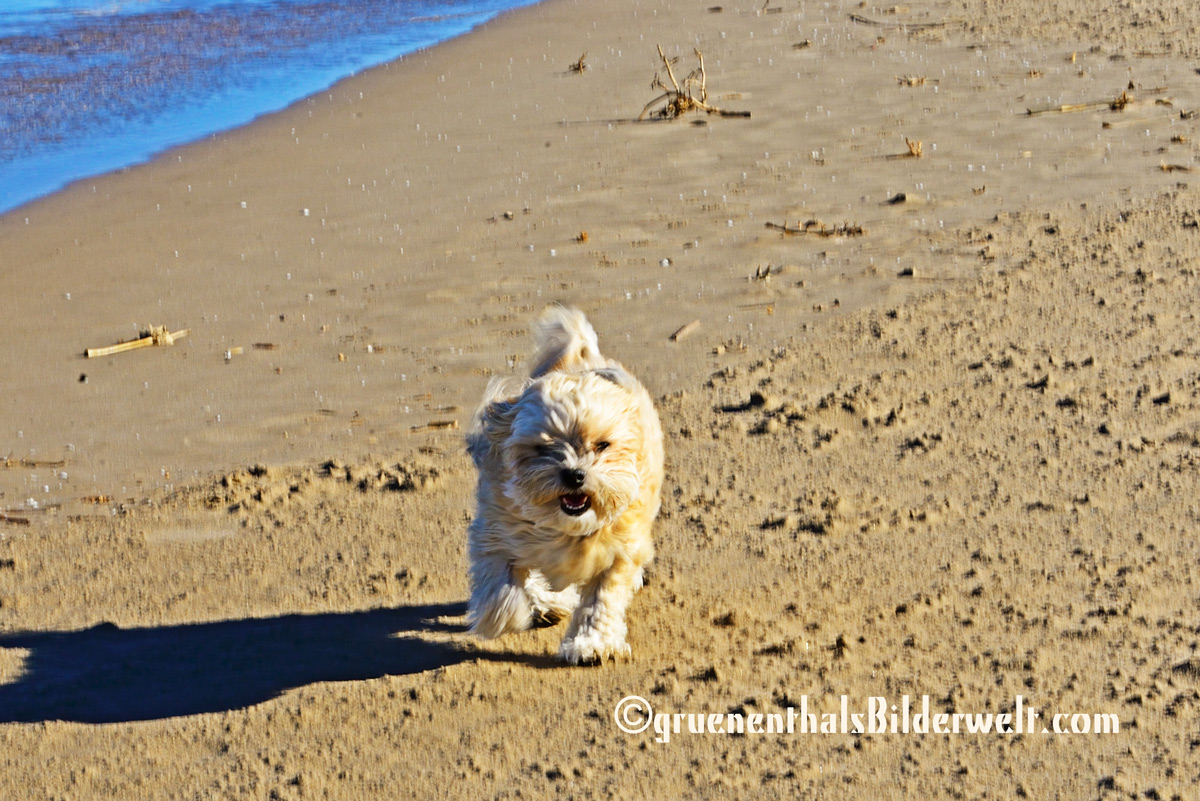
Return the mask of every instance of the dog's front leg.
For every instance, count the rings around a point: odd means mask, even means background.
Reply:
[[[529,571],[514,570],[503,555],[492,553],[472,555],[470,570],[471,595],[468,606],[468,619],[473,632],[483,638],[495,638],[507,632],[523,630],[529,628],[532,618],[532,610],[524,585]]]
[[[530,570],[524,584],[524,588],[530,603],[534,625],[552,625],[571,615],[579,602],[579,594],[576,587],[570,586],[559,592],[555,592],[543,574],[536,570]]]
[[[567,632],[560,646],[560,657],[572,664],[601,661],[610,656],[617,658],[629,656],[631,650],[626,642],[627,627],[625,620],[626,612],[635,590],[635,581],[641,574],[641,568],[628,560],[620,559],[583,587],[579,604],[572,615]]]

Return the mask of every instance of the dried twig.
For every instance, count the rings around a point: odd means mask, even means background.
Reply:
[[[1110,101],[1095,101],[1083,103],[1054,105],[1027,109],[1027,116],[1035,116],[1047,113],[1069,113],[1094,109],[1101,108],[1109,105]]]
[[[694,48],[699,66],[685,77],[681,85],[674,73],[673,66],[679,59],[668,59],[659,44],[658,52],[670,84],[669,86],[661,80],[657,72],[651,84],[651,89],[662,89],[662,93],[646,104],[637,119],[644,120],[654,106],[665,101],[664,105],[653,113],[653,117],[660,119],[674,119],[694,110],[702,110],[710,114],[718,114],[725,116],[750,117],[750,112],[727,111],[708,104],[706,74],[702,52]]]
[[[669,336],[670,341],[677,342],[682,340],[700,328],[700,320],[696,319],[682,326]]]
[[[811,220],[795,227],[789,227],[785,224],[778,224],[771,222],[765,223],[765,227],[780,231],[786,235],[812,235],[824,237],[845,236],[857,236],[865,234],[865,229],[856,223],[852,224],[847,222],[837,226],[829,227],[816,220]]]
[[[889,160],[913,158],[921,158],[923,154],[923,140],[912,140],[905,136],[905,141],[907,148],[907,152],[896,154],[891,154],[883,157]]]
[[[410,426],[410,433],[415,433],[424,431],[441,430],[458,430],[459,424],[457,419],[450,420],[433,420],[423,425],[416,425]]]
[[[97,348],[90,348],[86,350],[86,358],[94,358],[106,356],[151,346],[169,346],[174,344],[175,340],[186,337],[190,332],[189,328],[175,332],[171,332],[164,326],[152,326],[141,338],[131,341],[122,342],[115,345]]]
[[[935,22],[881,21],[872,19],[856,13],[852,13],[848,15],[853,22],[879,27],[919,30],[924,30],[940,28],[949,25],[965,25],[967,21],[960,19],[951,19]]]
[[[8,469],[19,468],[56,468],[64,466],[67,463],[63,460],[57,460],[53,461],[29,459],[30,458],[14,459],[10,456],[0,460],[0,466]]]
[[[1090,101],[1080,103],[1064,104],[1027,108],[1027,116],[1035,116],[1047,113],[1068,113],[1106,108],[1115,111],[1122,111],[1129,105],[1134,102],[1134,97],[1124,90],[1115,99]]]

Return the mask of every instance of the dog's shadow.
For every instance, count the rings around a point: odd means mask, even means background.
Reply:
[[[330,613],[126,629],[107,623],[80,631],[0,633],[0,648],[29,649],[17,679],[0,687],[0,723],[62,720],[95,723],[141,721],[243,708],[274,698],[287,690],[319,682],[362,680],[390,675],[411,674],[481,658],[540,663],[540,658],[475,651],[469,646],[423,638],[421,634],[465,632],[464,625],[442,620],[466,614],[462,603]]]

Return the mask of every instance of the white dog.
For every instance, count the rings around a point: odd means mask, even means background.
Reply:
[[[471,590],[469,617],[473,632],[487,639],[572,615],[559,654],[572,665],[628,655],[625,614],[634,592],[642,586],[642,569],[653,557],[651,526],[658,512],[663,475],[663,445],[659,419],[647,391],[621,365],[600,355],[594,330],[579,310],[552,307],[535,323],[536,354],[530,378],[510,393],[499,379],[491,382],[468,439],[468,449],[478,469],[477,513],[468,530]]]

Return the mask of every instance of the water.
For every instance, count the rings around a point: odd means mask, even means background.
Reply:
[[[78,179],[139,163],[170,147],[237,126],[324,89],[345,76],[461,34],[506,10],[530,4],[536,0],[1,0],[0,5],[0,212],[7,211]]]

